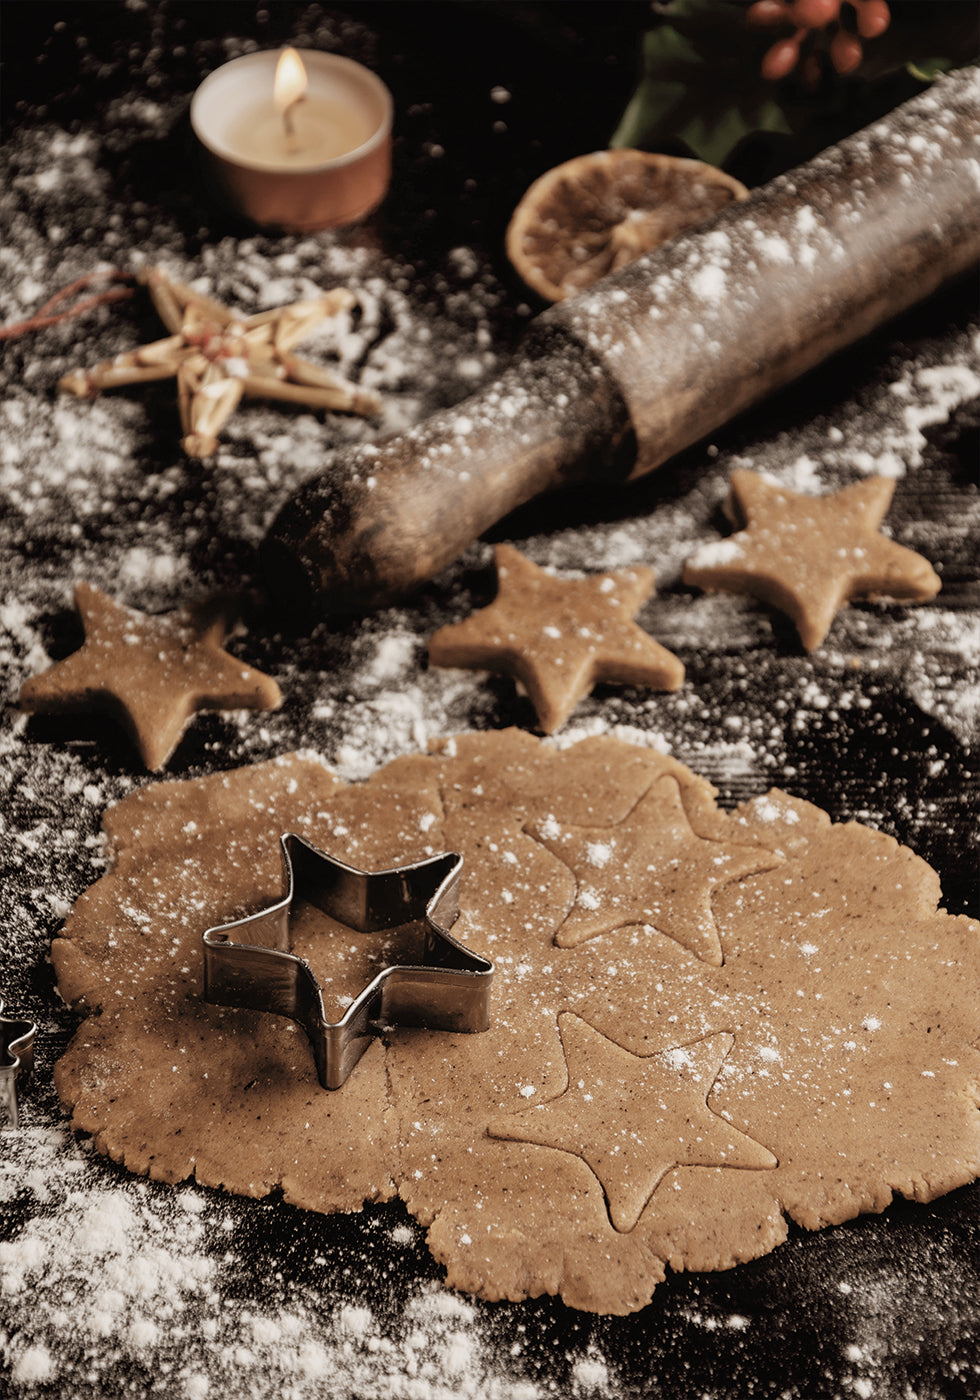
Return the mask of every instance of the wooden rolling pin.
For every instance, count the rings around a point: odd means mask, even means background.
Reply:
[[[565,484],[623,479],[644,474],[778,388],[924,297],[980,260],[980,70],[971,68],[949,75],[887,117],[754,192],[750,198],[538,317],[505,374],[478,393],[402,434],[343,452],[283,506],[262,548],[270,587],[289,605],[329,612],[361,611],[390,602],[438,573],[494,522],[539,493]],[[620,448],[635,433],[636,454]]]

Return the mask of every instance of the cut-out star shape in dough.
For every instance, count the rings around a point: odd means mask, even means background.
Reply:
[[[746,527],[727,539],[703,547],[684,565],[683,582],[707,589],[749,594],[787,614],[797,628],[805,650],[812,651],[823,641],[838,611],[851,599],[884,597],[902,601],[924,601],[936,595],[941,580],[925,558],[881,535],[879,528],[892,500],[894,481],[875,476],[826,496],[801,495],[756,473],[738,469],[731,474],[727,512],[735,524]]]
[[[493,603],[460,622],[437,630],[429,642],[429,660],[437,666],[485,669],[512,676],[525,685],[543,731],[550,734],[560,727],[577,703],[599,682],[615,682],[669,691],[678,689],[684,678],[684,665],[632,620],[654,590],[655,574],[644,566],[581,578],[559,579],[529,561],[510,545],[502,544],[494,548],[499,590]]]
[[[215,599],[166,614],[150,616],[120,604],[84,581],[76,586],[75,600],[86,635],[82,648],[23,684],[18,701],[22,708],[34,714],[106,709],[127,726],[149,771],[158,771],[167,763],[193,714],[202,709],[277,709],[282,701],[277,682],[221,649],[237,621],[237,609],[226,599]]]
[[[629,924],[647,924],[674,939],[706,963],[721,967],[723,955],[710,897],[720,887],[772,867],[777,863],[771,853],[752,847],[727,844],[699,837],[691,828],[675,778],[667,775],[655,781],[623,821],[611,826],[560,825],[552,818],[527,826],[527,832],[571,868],[577,883],[575,902],[554,936],[556,945],[570,949],[595,936]]]
[[[242,318],[221,303],[167,277],[161,270],[154,268],[141,276],[170,335],[87,369],[71,371],[58,382],[61,390],[87,399],[106,389],[176,376],[184,449],[191,457],[208,457],[217,450],[218,434],[245,395],[302,404],[308,407],[368,414],[377,412],[379,400],[372,391],[360,389],[333,371],[292,354],[293,347],[306,338],[325,320],[351,307],[356,299],[347,289],[332,289],[321,296]]]
[[[572,1013],[559,1017],[559,1027],[567,1069],[567,1087],[559,1096],[520,1113],[499,1116],[487,1126],[491,1137],[556,1149],[580,1157],[597,1177],[605,1194],[612,1226],[622,1233],[633,1229],[664,1176],[678,1166],[701,1166],[764,1170],[779,1166],[773,1153],[735,1128],[708,1107],[706,1100],[735,1038],[726,1033],[644,1058],[628,1052]]]

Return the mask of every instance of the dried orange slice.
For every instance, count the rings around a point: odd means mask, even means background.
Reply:
[[[506,236],[507,255],[526,284],[550,301],[558,301],[582,291],[608,272],[619,269],[682,231],[706,221],[734,201],[745,199],[749,192],[738,180],[701,161],[618,147],[579,156],[549,170],[530,186],[513,214]]]

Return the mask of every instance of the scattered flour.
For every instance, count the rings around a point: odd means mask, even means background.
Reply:
[[[424,1281],[416,1230],[395,1213],[369,1217],[350,1234],[333,1222],[309,1222],[282,1254],[266,1241],[265,1205],[135,1180],[73,1140],[50,1090],[50,1062],[73,1022],[51,993],[45,961],[52,932],[106,863],[98,826],[104,807],[147,782],[122,743],[100,724],[29,725],[12,704],[23,680],[69,649],[71,586],[84,578],[144,610],[171,609],[199,589],[262,583],[253,554],[277,505],[336,450],[402,429],[470,392],[498,369],[515,329],[506,291],[489,259],[460,243],[423,276],[395,250],[383,255],[370,233],[194,241],[174,213],[122,205],[109,174],[180,112],[148,89],[111,102],[101,130],[65,131],[44,117],[13,131],[0,154],[0,323],[26,318],[55,290],[98,268],[160,266],[247,314],[343,284],[357,295],[355,312],[311,338],[303,352],[382,393],[383,413],[376,423],[253,402],[234,415],[208,468],[182,459],[173,385],[148,385],[85,402],[56,397],[58,375],[129,348],[160,329],[144,303],[120,303],[6,347],[0,369],[0,529],[9,590],[0,601],[0,790],[6,875],[0,893],[1,996],[41,1024],[37,1086],[25,1100],[22,1131],[0,1135],[0,1383],[18,1400],[53,1394],[85,1400],[158,1395],[172,1400],[514,1400],[621,1395],[620,1334],[589,1318],[546,1372],[533,1359],[552,1342],[547,1309],[478,1306]],[[934,461],[933,436],[980,394],[980,335],[974,327],[897,350],[891,375],[860,386],[832,411],[739,450],[695,449],[678,477],[657,474],[569,524],[561,514],[517,542],[537,564],[577,572],[652,564],[659,586],[639,621],[688,664],[688,683],[674,695],[603,689],[583,702],[554,744],[608,733],[676,755],[720,786],[727,801],[762,796],[773,782],[804,790],[828,741],[838,763],[841,815],[873,810],[890,830],[932,830],[929,793],[914,782],[878,793],[855,735],[888,739],[890,695],[933,721],[928,773],[942,780],[978,742],[978,640],[972,612],[943,606],[893,611],[847,610],[821,653],[803,658],[788,649],[765,610],[746,600],[689,595],[678,582],[685,557],[715,538],[729,469],[747,465],[798,491],[826,491],[871,472],[912,479]],[[529,706],[505,681],[425,667],[426,637],[479,602],[491,551],[476,544],[416,603],[293,638],[263,612],[233,646],[280,681],[288,701],[279,713],[200,716],[171,766],[177,778],[235,766],[299,747],[317,750],[350,781],[449,732],[532,723]],[[904,1342],[893,1321],[906,1306],[925,1335],[942,1338],[942,1299],[898,1270],[873,1276],[851,1265],[832,1294],[846,1321],[848,1394],[887,1395]],[[664,1342],[674,1361],[698,1329],[739,1341],[756,1324],[723,1303],[665,1303]],[[804,270],[831,251],[815,210],[800,208],[791,240],[756,237],[756,254],[780,276],[789,248]],[[704,324],[738,277],[730,244],[707,240],[690,287],[704,302]],[[928,555],[954,547],[955,531],[924,516],[906,542]],[[955,482],[964,550],[980,535],[978,501]],[[647,1400],[677,1396],[677,1366],[650,1371]],[[303,13],[320,47],[344,47],[315,5]],[[521,96],[500,84],[486,102],[496,108]],[[963,1364],[964,1394],[980,1382]],[[130,13],[167,10],[130,0]],[[944,859],[962,859],[952,836]]]
[[[106,1397],[120,1376],[146,1377],[146,1387],[127,1391],[175,1400],[311,1400],[328,1383],[331,1400],[543,1400],[548,1391],[526,1378],[484,1329],[474,1305],[433,1285],[418,1284],[381,1309],[368,1282],[364,1286],[372,1301],[351,1301],[351,1292],[317,1288],[315,1260],[307,1286],[287,1288],[280,1276],[270,1278],[260,1307],[239,1297],[238,1274],[253,1267],[249,1235],[242,1235],[240,1202],[191,1187],[175,1190],[106,1172],[102,1163],[58,1129],[38,1125],[5,1137],[0,1167],[0,1203],[18,1201],[23,1223],[0,1243],[0,1358],[19,1397],[48,1382],[68,1387],[76,1400]],[[605,1394],[596,1378],[610,1374],[601,1356],[572,1359],[592,1393]],[[378,1253],[408,1248],[416,1238],[412,1227],[398,1225],[377,1242]],[[360,1259],[360,1272],[370,1280],[370,1259]]]

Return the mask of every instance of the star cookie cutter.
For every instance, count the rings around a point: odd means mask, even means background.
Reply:
[[[211,1003],[281,1014],[301,1024],[311,1042],[319,1082],[325,1089],[339,1088],[376,1036],[397,1026],[472,1033],[487,1030],[493,963],[454,940],[448,931],[457,917],[462,857],[449,852],[418,863],[367,873],[330,856],[295,833],[285,833],[280,840],[286,894],[274,904],[244,918],[207,929],[203,934],[205,999]],[[308,962],[290,951],[290,921],[293,902],[302,898],[342,925],[359,932],[378,932],[411,924],[419,942],[419,960],[384,967],[357,996],[339,1021],[327,1021],[320,983]]]
[[[0,1109],[6,1109],[6,1123],[0,1123],[0,1127],[19,1128],[18,1099],[18,1079],[24,1085],[30,1077],[33,1069],[33,1046],[37,1027],[34,1023],[2,1016],[4,1002],[0,1001]]]

